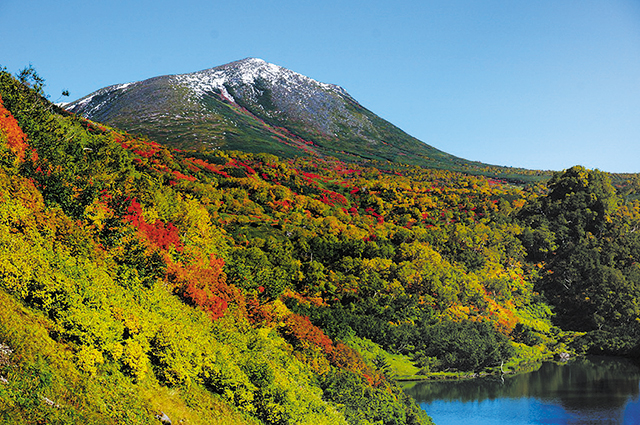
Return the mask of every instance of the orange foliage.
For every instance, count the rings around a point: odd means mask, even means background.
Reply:
[[[241,295],[239,290],[233,286],[226,283],[226,275],[223,270],[224,260],[211,255],[208,260],[198,259],[186,267],[181,263],[168,262],[167,277],[179,294],[187,301],[207,312],[214,320],[223,316],[231,302],[240,303]]]
[[[142,208],[136,199],[132,199],[131,204],[127,209],[127,213],[123,218],[138,228],[143,235],[153,244],[158,247],[165,250],[173,245],[178,252],[182,252],[183,246],[180,240],[178,229],[171,223],[164,223],[160,220],[156,220],[153,224],[147,223],[142,215]]]
[[[322,297],[315,297],[303,295],[299,293],[287,288],[282,295],[283,298],[288,298],[295,299],[300,305],[307,306],[311,305],[316,306],[321,306],[326,305]]]
[[[250,322],[255,325],[258,324],[268,324],[273,321],[273,316],[272,312],[268,309],[266,305],[260,304],[260,300],[253,298],[246,300],[247,315]],[[259,293],[262,287],[259,287],[258,289]]]
[[[503,334],[508,335],[512,332],[518,320],[515,315],[512,311],[500,305],[494,300],[489,298],[487,299],[490,309],[489,317],[495,321],[496,329]]]
[[[333,350],[328,357],[331,363],[335,366],[349,370],[358,374],[368,381],[370,385],[376,386],[380,384],[382,378],[379,373],[374,370],[366,364],[359,353],[345,344],[337,341]]]
[[[364,366],[364,363],[356,351],[341,342],[336,342],[335,349],[330,357],[331,363],[335,366],[348,369],[354,371],[362,369],[363,368],[358,366]]]
[[[291,314],[284,321],[282,332],[285,337],[286,338],[295,345],[305,348],[311,345],[319,346],[324,352],[328,354],[332,352],[334,347],[330,338],[324,334],[322,330],[312,324],[308,317],[295,314]]]
[[[0,132],[7,138],[9,147],[12,152],[15,153],[20,162],[24,161],[25,151],[27,147],[26,136],[11,113],[11,112],[6,109],[3,104],[2,98],[0,96]]]

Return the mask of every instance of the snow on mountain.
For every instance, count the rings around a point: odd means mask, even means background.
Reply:
[[[202,147],[243,150],[289,156],[311,152],[318,155],[337,156],[352,161],[386,161],[418,164],[450,162],[457,159],[417,140],[362,106],[340,86],[323,83],[280,66],[255,58],[247,58],[224,65],[187,74],[159,76],[142,81],[105,87],[66,106],[67,110],[85,117],[132,132],[144,134],[160,142],[186,149]]]
[[[113,95],[123,91],[137,82],[131,82],[127,83],[114,85],[103,88],[80,99],[74,102],[68,103],[64,107],[75,110],[83,110],[83,115],[88,117],[93,116],[93,113],[100,110],[104,106],[111,100]],[[92,103],[95,98],[104,98],[101,101]]]
[[[174,76],[175,81],[189,87],[197,97],[201,97],[213,91],[219,91],[229,100],[234,101],[233,96],[227,91],[227,86],[236,87],[243,85],[255,85],[257,81],[262,81],[272,86],[281,85],[292,91],[306,86],[310,86],[333,91],[344,96],[348,96],[345,90],[338,86],[319,82],[303,75],[257,58],[248,58],[214,68],[187,74]]]

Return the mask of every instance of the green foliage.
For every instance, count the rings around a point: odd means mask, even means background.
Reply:
[[[104,363],[104,359],[102,353],[93,347],[85,347],[80,348],[76,354],[76,362],[79,368],[83,371],[91,375],[95,375],[100,364]]]
[[[369,386],[354,372],[333,369],[323,376],[321,384],[325,392],[325,397],[343,406],[348,420],[353,423],[364,424],[382,423],[387,424],[405,424],[432,423],[423,411],[416,407],[408,409],[402,407],[394,401],[399,398],[405,400],[408,396],[399,391],[391,391],[387,388],[378,388]]]
[[[461,370],[479,371],[487,367],[499,365],[510,358],[515,353],[508,339],[503,335],[499,333],[489,324],[485,322],[467,322],[463,323],[449,322],[443,322],[426,328],[421,336],[429,343],[424,345],[418,353],[419,361],[424,362],[423,367],[427,367],[429,371],[454,369]],[[434,364],[434,358],[439,358]]]
[[[511,335],[514,342],[521,343],[530,346],[534,346],[540,344],[542,341],[542,339],[538,333],[528,325],[521,323],[517,323]]]
[[[632,345],[628,337],[637,333],[640,314],[640,280],[635,267],[639,245],[635,230],[640,212],[637,203],[625,203],[616,193],[608,176],[596,170],[587,170],[581,167],[574,167],[556,175],[550,181],[548,194],[537,199],[522,210],[521,217],[528,226],[523,235],[523,241],[532,259],[545,261],[546,272],[538,285],[556,308],[558,322],[563,328],[582,331],[593,331],[590,335],[581,339],[581,343],[594,352],[629,354]]]
[[[18,362],[12,376],[17,388],[42,381],[42,394],[62,395],[61,384],[88,385],[94,401],[69,401],[61,412],[97,422],[145,423],[152,409],[168,411],[156,401],[158,394],[177,394],[162,398],[179,418],[194,423],[430,423],[422,411],[399,390],[392,377],[442,371],[483,372],[505,365],[529,367],[563,343],[551,321],[550,300],[561,326],[597,331],[577,340],[585,351],[635,353],[640,275],[640,204],[619,199],[603,173],[576,168],[554,177],[546,193],[540,188],[525,188],[486,178],[406,166],[392,172],[348,164],[335,159],[300,158],[288,160],[238,152],[169,150],[154,142],[63,113],[5,73],[0,73],[0,94],[4,106],[27,136],[24,150],[8,149],[0,174],[0,294],[14,306],[10,313],[43,318],[37,329],[47,329],[47,342],[28,346],[33,358]],[[13,413],[39,421],[46,407],[20,389],[3,396]],[[3,333],[13,345],[18,327],[5,317]],[[130,393],[140,394],[110,413],[100,406],[116,405]],[[55,350],[65,353],[65,362],[45,360]]]
[[[37,94],[44,96],[44,79],[38,75],[34,67],[30,63],[29,67],[23,69],[16,74],[16,77],[20,83],[27,87],[31,89]]]

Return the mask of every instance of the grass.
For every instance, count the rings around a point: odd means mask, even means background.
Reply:
[[[383,358],[388,366],[389,375],[397,380],[400,380],[414,376],[418,373],[420,369],[414,365],[412,361],[408,356],[399,354],[393,354],[386,351],[377,344],[367,339],[351,336],[346,343],[359,351],[365,360],[370,363],[374,363],[377,358]]]
[[[502,365],[497,365],[480,372],[473,372],[445,371],[420,374],[420,368],[416,367],[410,357],[404,355],[389,353],[377,344],[369,340],[353,336],[345,342],[360,352],[365,360],[370,363],[374,363],[381,357],[388,366],[389,376],[399,382],[403,382],[402,387],[411,386],[411,382],[427,380],[445,380],[470,379],[490,375],[526,373],[538,369],[543,362],[551,360],[555,352],[543,344],[532,347],[522,344],[514,343],[515,355]]]

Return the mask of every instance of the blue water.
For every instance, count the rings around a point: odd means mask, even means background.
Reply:
[[[405,389],[433,419],[436,425],[493,425],[498,424],[517,425],[556,424],[576,425],[607,424],[640,425],[640,368],[623,359],[600,357],[575,360],[564,364],[546,363],[537,371],[509,377],[450,382],[428,382],[415,384]]]

